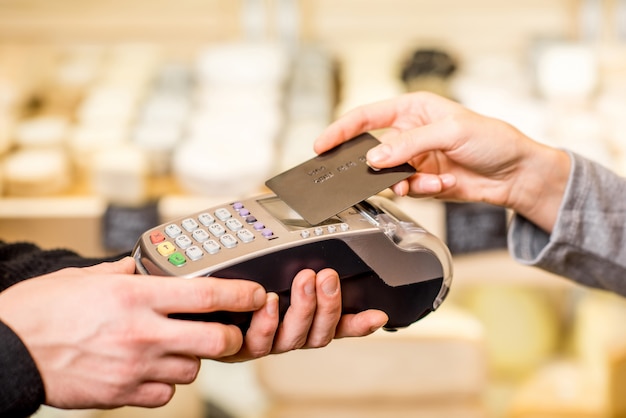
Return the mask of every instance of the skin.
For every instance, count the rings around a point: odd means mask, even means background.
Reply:
[[[382,144],[370,150],[367,155],[368,164],[377,169],[392,167],[407,162],[417,169],[418,173],[392,187],[393,191],[400,196],[426,197],[469,202],[484,202],[512,209],[549,233],[553,229],[569,177],[571,162],[566,152],[540,144],[505,122],[475,113],[455,102],[428,92],[418,92],[403,95],[396,98],[359,107],[342,116],[328,127],[315,141],[314,150],[319,154],[366,131],[385,129],[379,137]]]
[[[200,368],[200,358],[231,362],[244,361],[301,348],[324,347],[334,338],[368,335],[385,324],[388,318],[382,311],[369,311],[341,317],[341,296],[338,276],[335,271],[328,269],[317,272],[303,269],[294,279],[292,290],[292,304],[279,326],[278,295],[266,291],[256,282],[206,277],[192,280],[172,277],[139,276],[134,274],[134,262],[130,257],[119,261],[86,268],[70,268],[21,282],[0,293],[0,318],[18,334],[30,352],[40,371],[46,392],[46,404],[60,408],[113,408],[126,405],[155,407],[167,404],[174,394],[176,385],[194,382]],[[209,312],[219,310],[254,311],[251,324],[245,337],[236,326],[217,323],[190,321],[168,318],[168,314],[179,312]]]

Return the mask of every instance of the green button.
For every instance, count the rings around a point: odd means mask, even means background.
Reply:
[[[168,259],[170,263],[171,263],[176,266],[181,266],[185,264],[186,262],[184,255],[179,252],[174,252],[176,253],[171,254]]]

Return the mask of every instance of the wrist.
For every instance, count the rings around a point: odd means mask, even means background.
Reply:
[[[570,156],[566,151],[549,147],[535,142],[522,166],[522,170],[517,177],[518,186],[512,190],[517,190],[515,201],[510,208],[550,234],[555,225],[570,177],[571,165]]]

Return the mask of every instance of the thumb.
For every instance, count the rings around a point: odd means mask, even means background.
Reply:
[[[89,267],[85,268],[93,273],[106,274],[133,274],[135,271],[135,263],[133,257],[125,257],[117,261],[111,262],[106,262]]]

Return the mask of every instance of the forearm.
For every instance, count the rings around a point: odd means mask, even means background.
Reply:
[[[626,206],[626,180],[601,166],[574,154],[570,154],[572,163],[571,177],[567,185],[560,210],[553,231],[549,234],[522,218],[516,218],[510,231],[509,242],[512,255],[522,263],[539,267],[574,280],[585,285],[610,290],[626,296]]]

